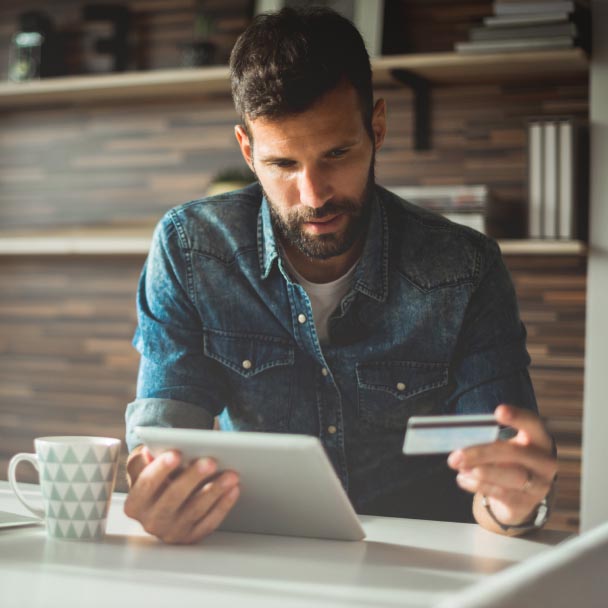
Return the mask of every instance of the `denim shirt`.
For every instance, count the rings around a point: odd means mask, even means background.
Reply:
[[[471,522],[471,495],[459,490],[444,455],[405,457],[401,451],[408,418],[413,415],[492,412],[500,402],[537,410],[527,367],[530,361],[512,283],[495,241],[406,202],[380,187],[375,188],[367,238],[349,291],[329,319],[329,342],[320,345],[307,292],[290,278],[273,231],[268,205],[257,184],[242,190],[188,203],[169,211],[156,228],[138,290],[138,326],[133,342],[141,356],[136,400],[127,407],[127,440],[130,450],[140,443],[133,429],[137,425],[211,428],[215,416],[223,430],[310,434],[319,437],[357,512],[363,513]]]

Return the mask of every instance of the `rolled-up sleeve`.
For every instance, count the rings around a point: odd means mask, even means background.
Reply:
[[[205,356],[203,342],[203,323],[195,302],[195,291],[192,282],[191,255],[183,230],[179,230],[170,212],[159,224],[155,230],[149,254],[141,274],[137,295],[138,325],[132,343],[141,355],[138,375],[136,400],[127,406],[126,417],[127,442],[130,450],[140,443],[135,431],[135,426],[167,426],[197,428],[211,428],[214,418],[223,410],[223,372],[212,359]]]

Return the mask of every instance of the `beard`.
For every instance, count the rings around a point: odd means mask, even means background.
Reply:
[[[372,159],[365,188],[359,198],[337,197],[330,199],[321,208],[313,208],[307,207],[290,211],[285,215],[281,215],[276,204],[270,199],[264,190],[264,194],[268,202],[272,223],[275,233],[284,245],[291,245],[308,258],[318,260],[324,260],[341,255],[347,252],[366,234],[371,213],[373,188],[375,184],[374,157]],[[321,219],[325,217],[344,213],[349,219],[346,227],[342,232],[316,235],[307,234],[303,227],[304,223]]]

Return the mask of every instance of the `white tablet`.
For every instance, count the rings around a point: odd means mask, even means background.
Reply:
[[[28,516],[24,516],[13,513],[12,512],[0,511],[0,528],[20,527],[27,526],[44,524],[44,521],[38,518]]]
[[[212,457],[218,462],[218,470],[234,470],[240,474],[240,498],[221,526],[219,530],[356,541],[364,538],[365,533],[351,504],[318,438],[304,435],[246,432],[237,432],[151,427],[137,427],[136,432],[154,456],[169,449],[179,450],[185,462],[204,457]]]

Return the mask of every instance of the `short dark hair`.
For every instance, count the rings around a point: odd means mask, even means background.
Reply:
[[[234,103],[243,125],[247,129],[247,119],[284,117],[305,111],[323,96],[344,81],[351,84],[356,91],[366,129],[370,132],[373,107],[372,73],[369,57],[360,33],[350,21],[336,12],[327,8],[316,7],[303,9],[285,8],[277,12],[258,15],[247,29],[238,39],[232,51],[230,61],[231,84]]]

